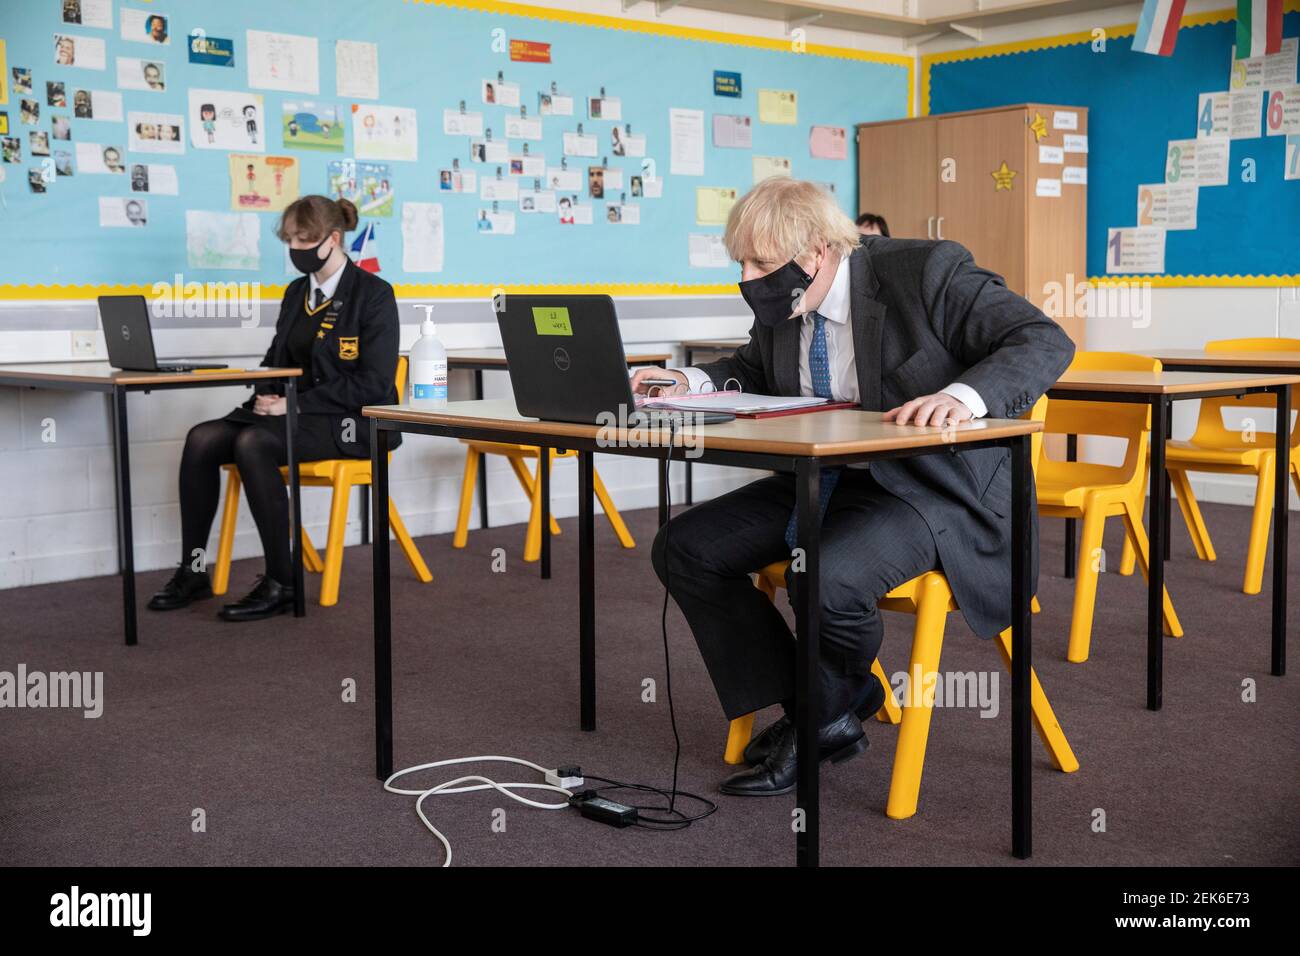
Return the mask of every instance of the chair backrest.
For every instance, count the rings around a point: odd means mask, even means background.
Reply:
[[[1125,459],[1120,467],[1127,478],[1133,478],[1144,461],[1149,441],[1150,405],[1135,404],[1052,399],[1048,405],[1044,421],[1046,434],[1091,435],[1126,439]],[[1077,351],[1069,371],[1134,371],[1159,373],[1162,367],[1159,359],[1130,353]]]
[[[404,388],[408,371],[408,357],[400,354],[395,373],[395,384],[398,395],[398,404],[404,402]]]
[[[1244,429],[1232,430],[1224,424],[1223,411],[1228,408],[1275,408],[1275,397],[1267,393],[1202,399],[1197,425],[1191,440],[1194,444],[1210,446],[1238,445],[1246,443],[1243,435]],[[1205,347],[1207,352],[1267,352],[1300,351],[1300,339],[1279,337],[1257,337],[1208,341]],[[1275,432],[1253,429],[1253,441],[1271,444],[1268,439]],[[1300,446],[1300,417],[1291,431],[1291,447]],[[1293,389],[1293,407],[1295,401]]]

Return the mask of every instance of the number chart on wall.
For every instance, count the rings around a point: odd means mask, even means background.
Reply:
[[[787,174],[825,184],[849,213],[856,212],[854,156],[848,133],[854,123],[908,115],[912,72],[908,58],[674,27],[481,0],[317,0],[310,4],[183,0],[8,0],[0,11],[8,102],[1,104],[0,218],[9,240],[0,298],[84,298],[113,285],[146,290],[159,281],[254,282],[276,289],[295,275],[274,232],[279,212],[297,196],[316,193],[349,198],[360,210],[360,227],[346,240],[355,258],[375,267],[404,294],[478,295],[497,287],[589,288],[632,293],[723,291],[737,280],[719,241],[728,210],[759,178]]]
[[[1235,9],[1184,17],[1172,56],[1147,55],[1133,51],[1131,26],[1019,45],[1033,49],[1003,48],[925,58],[931,112],[940,113],[1044,98],[1090,107],[1090,179],[1088,199],[1088,272],[1095,277],[1153,276],[1181,284],[1300,284],[1300,89],[1296,63],[1300,45],[1300,3],[1288,0],[1280,46],[1274,51],[1237,51]]]

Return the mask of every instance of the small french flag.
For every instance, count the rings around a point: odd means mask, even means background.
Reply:
[[[1145,0],[1133,42],[1132,49],[1136,52],[1169,57],[1173,55],[1186,0]]]
[[[377,251],[374,247],[375,237],[375,226],[372,222],[355,238],[350,248],[355,264],[364,270],[373,273],[381,272],[377,255]]]

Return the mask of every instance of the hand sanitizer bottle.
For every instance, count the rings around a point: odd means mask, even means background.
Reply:
[[[416,306],[425,309],[426,314],[420,328],[420,336],[413,345],[409,354],[411,393],[411,405],[418,407],[440,407],[446,405],[448,398],[448,372],[447,351],[436,334],[436,328],[432,318],[433,305]]]

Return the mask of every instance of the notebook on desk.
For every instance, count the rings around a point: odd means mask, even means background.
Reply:
[[[736,391],[721,391],[661,398],[650,398],[638,403],[638,408],[689,412],[706,411],[730,413],[739,416],[755,417],[807,410],[816,410],[831,403],[826,398],[798,396],[774,396]],[[851,407],[851,403],[834,403],[834,407]]]

